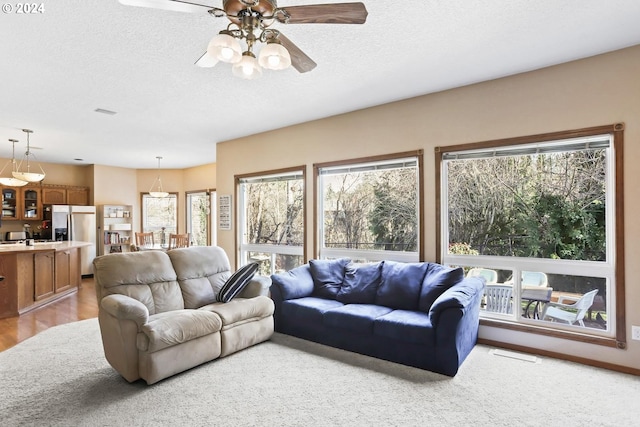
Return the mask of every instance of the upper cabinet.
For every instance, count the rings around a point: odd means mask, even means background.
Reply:
[[[28,185],[20,188],[8,187],[2,188],[2,219],[7,220],[42,220],[42,207],[40,187],[33,185]]]
[[[57,204],[80,205],[89,205],[89,188],[87,187],[56,185],[45,185],[42,186],[42,194],[43,204]]]
[[[42,184],[29,184],[23,187],[2,187],[2,220],[32,220],[34,221],[43,219],[43,205],[54,204],[89,205],[89,187]]]

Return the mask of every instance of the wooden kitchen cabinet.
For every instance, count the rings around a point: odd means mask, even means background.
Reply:
[[[45,299],[53,295],[55,291],[54,284],[54,272],[55,268],[54,263],[55,256],[53,250],[48,252],[37,253],[33,254],[34,280],[34,295],[33,300],[38,301]]]
[[[87,187],[59,185],[52,185],[42,184],[42,204],[57,204],[80,205],[89,205],[89,188]]]
[[[81,274],[80,269],[81,269],[79,249],[75,248],[55,252],[55,292],[58,293],[80,285]]]
[[[42,205],[40,185],[34,184],[30,184],[19,188],[6,187],[2,188],[2,220],[42,220]]]

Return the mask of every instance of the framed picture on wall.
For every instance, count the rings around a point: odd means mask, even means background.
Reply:
[[[219,210],[218,221],[218,228],[221,230],[232,230],[232,195],[220,195],[218,199],[218,206]]]

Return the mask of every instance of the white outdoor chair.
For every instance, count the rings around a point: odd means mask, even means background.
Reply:
[[[497,271],[491,269],[481,268],[471,268],[467,274],[467,277],[481,277],[485,279],[485,284],[493,284],[497,283],[498,275]]]
[[[550,302],[546,304],[542,315],[542,319],[550,318],[553,321],[562,321],[571,324],[577,323],[583,327],[585,326],[583,320],[588,310],[591,306],[598,291],[598,289],[596,289],[586,293],[579,298],[568,296],[560,296],[557,302]],[[564,303],[565,301],[575,301],[571,304]]]
[[[512,313],[512,296],[513,286],[503,285],[488,284],[485,288],[485,310],[487,311],[505,314],[509,314]]]

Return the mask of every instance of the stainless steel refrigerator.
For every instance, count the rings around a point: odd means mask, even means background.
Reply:
[[[96,255],[96,210],[95,206],[57,205],[52,205],[46,207],[51,209],[52,231],[52,236],[54,240],[64,240],[88,242],[92,245],[81,248],[81,275],[89,275],[93,274],[92,263]]]

